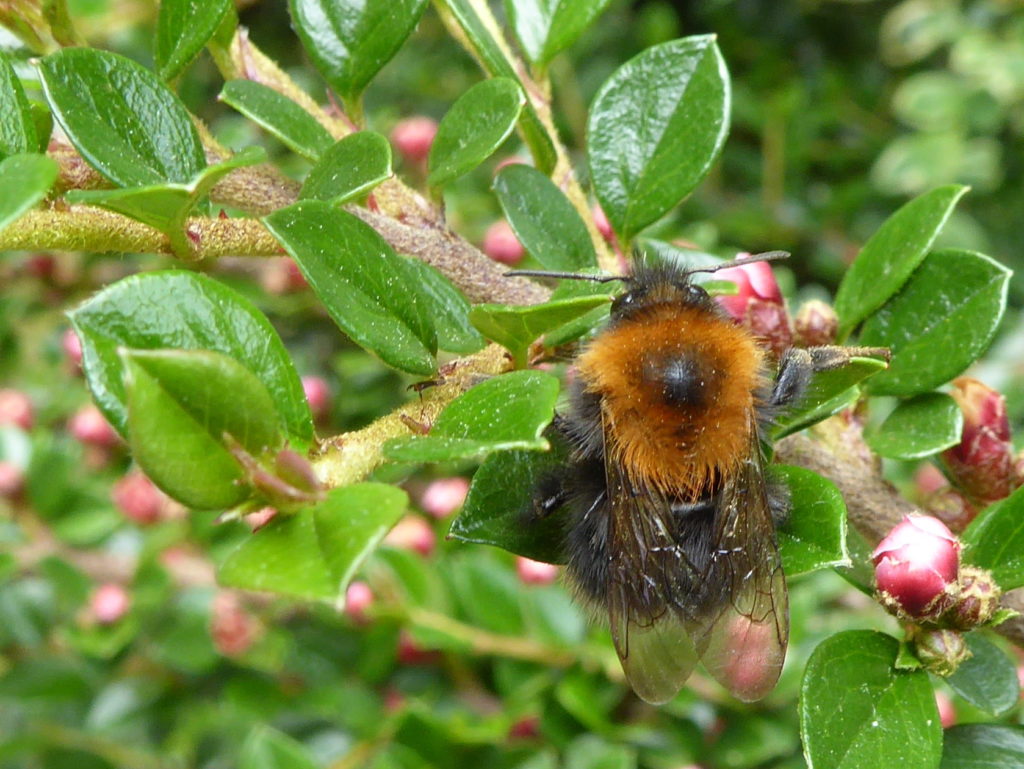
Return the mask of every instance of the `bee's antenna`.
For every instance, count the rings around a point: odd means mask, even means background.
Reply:
[[[754,254],[749,254],[732,260],[707,267],[690,269],[686,270],[687,273],[712,273],[720,270],[744,265],[752,262],[765,261],[776,261],[786,259],[790,257],[790,253],[785,251],[778,250]]]
[[[504,277],[534,277],[563,279],[586,280],[600,283],[604,283],[616,281],[627,281],[632,280],[627,276],[617,276],[595,275],[583,273],[560,272],[525,270],[518,270],[504,273]]]

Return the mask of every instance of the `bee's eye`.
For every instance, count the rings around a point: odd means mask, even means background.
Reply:
[[[634,305],[636,299],[634,292],[630,291],[621,295],[613,301],[611,309],[612,314],[617,314]]]
[[[698,285],[694,284],[687,285],[686,291],[688,300],[694,302],[702,302],[709,299],[709,295],[705,289]]]

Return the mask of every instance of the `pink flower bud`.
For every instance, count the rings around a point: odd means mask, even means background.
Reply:
[[[504,220],[499,220],[491,225],[485,233],[482,249],[492,260],[511,266],[518,264],[523,258],[525,254],[525,249],[517,238],[510,225]]]
[[[22,468],[12,462],[0,460],[0,498],[11,499],[20,494],[24,484],[24,472]]]
[[[73,329],[69,328],[64,331],[61,340],[61,346],[66,358],[71,365],[73,370],[77,371],[81,368],[83,354],[81,342],[77,334]]]
[[[599,204],[595,203],[591,209],[591,214],[596,228],[603,238],[608,242],[614,241],[614,231],[603,209]]]
[[[13,389],[1,389],[0,394],[0,425],[14,425],[26,431],[31,429],[34,421],[34,417],[32,404],[27,395],[20,391]]]
[[[463,505],[469,490],[469,482],[466,478],[459,476],[437,479],[427,485],[420,499],[420,505],[424,511],[436,518],[441,519],[448,517]]]
[[[426,116],[417,116],[399,121],[392,130],[390,136],[391,142],[406,161],[414,163],[424,163],[428,156],[438,128],[437,122]]]
[[[800,346],[807,347],[834,344],[838,328],[838,317],[834,309],[829,305],[819,300],[809,300],[802,305],[794,320],[794,329],[796,341]]]
[[[384,538],[384,543],[397,548],[415,551],[426,557],[432,555],[436,542],[436,534],[424,518],[414,515],[408,515],[400,520]]]
[[[301,380],[304,392],[315,421],[321,421],[329,414],[331,406],[331,393],[328,383],[323,377],[315,376],[304,376]]]
[[[550,584],[556,580],[560,568],[555,565],[534,560],[521,556],[516,556],[516,570],[520,580],[525,584],[544,585]]]
[[[152,524],[160,519],[165,508],[166,497],[142,471],[132,471],[113,484],[112,495],[115,506],[129,519],[143,525]]]
[[[961,377],[953,381],[952,396],[963,412],[964,424],[960,443],[942,453],[942,458],[954,482],[971,498],[983,506],[1007,496],[1018,484],[1014,470],[1014,458],[1004,397],[979,381],[968,377]]]
[[[367,621],[366,611],[374,603],[374,595],[370,588],[365,582],[354,581],[349,584],[346,592],[344,613],[360,624]]]
[[[540,718],[536,715],[522,716],[510,726],[507,737],[511,740],[531,740],[540,737]]]
[[[992,618],[999,606],[1001,591],[989,571],[974,566],[964,566],[960,569],[959,578],[960,589],[952,608],[947,614],[947,619],[954,627],[965,630],[969,630],[984,624]]]
[[[262,265],[260,273],[260,281],[263,288],[268,294],[278,296],[302,291],[308,287],[308,283],[296,263],[289,257],[267,259]]]
[[[782,295],[768,262],[759,261],[717,271],[715,278],[734,282],[737,286],[738,294],[717,296],[716,301],[735,319],[747,327],[757,336],[763,339],[767,346],[779,355],[792,345],[793,335]]]
[[[117,433],[95,405],[90,404],[83,407],[71,417],[68,423],[68,429],[71,435],[82,444],[104,448],[115,446],[119,441]]]
[[[977,510],[962,493],[948,485],[925,497],[922,501],[922,507],[931,515],[939,519],[954,532],[962,532],[977,514]]]
[[[951,589],[955,587],[958,573],[960,544],[947,527],[938,519],[926,516],[908,515],[881,542],[872,554],[877,585],[889,610],[919,618],[937,616],[948,607]]]
[[[95,589],[90,597],[90,606],[91,612],[96,621],[102,624],[112,624],[122,618],[128,611],[130,604],[130,598],[127,592],[121,585],[114,583],[106,583]]]
[[[943,728],[949,728],[956,724],[957,717],[954,705],[951,698],[944,692],[939,690],[935,690],[934,694],[941,724]]]
[[[426,665],[435,663],[440,660],[441,655],[437,650],[424,649],[404,627],[399,634],[397,650],[397,658],[399,663],[405,665]]]
[[[215,596],[211,609],[210,634],[218,653],[228,657],[237,657],[249,650],[261,634],[262,629],[259,623],[241,604],[236,594],[226,591],[221,591]]]

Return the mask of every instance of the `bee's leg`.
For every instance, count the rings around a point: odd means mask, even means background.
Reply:
[[[820,346],[808,348],[791,348],[784,353],[779,365],[779,371],[768,402],[769,408],[779,408],[795,403],[804,392],[814,373],[842,368],[854,357],[881,357],[888,361],[891,352],[886,348]]]
[[[538,483],[534,500],[533,512],[536,519],[545,519],[567,503],[570,497],[570,493],[562,479],[554,474],[544,478]]]

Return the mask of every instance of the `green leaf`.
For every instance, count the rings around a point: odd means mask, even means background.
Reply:
[[[240,769],[317,769],[320,765],[307,748],[289,736],[264,724],[257,724],[250,733],[242,747],[239,762]]]
[[[530,370],[514,372],[495,377],[473,387],[447,406],[436,419],[427,436],[393,439],[385,442],[383,454],[390,459],[403,462],[438,462],[458,459],[482,457],[492,452],[512,449],[545,450],[550,446],[542,433],[552,419],[559,386],[558,379],[539,371]]]
[[[1020,686],[1014,661],[1000,648],[978,633],[969,633],[964,637],[972,656],[965,660],[956,671],[945,680],[955,692],[976,707],[995,717],[1004,714],[1016,705],[1020,697]]]
[[[407,500],[405,493],[395,487],[377,483],[362,483],[332,490],[323,502],[292,515],[278,515],[268,524],[257,531],[228,556],[218,571],[218,580],[223,584],[244,589],[268,591],[309,599],[337,600],[342,596],[354,573],[406,510]]]
[[[493,186],[506,217],[519,240],[530,254],[549,270],[573,272],[596,268],[597,264],[594,246],[583,220],[563,192],[546,176],[532,167],[520,164],[504,167],[495,178]]]
[[[542,335],[586,314],[595,308],[608,303],[611,298],[607,293],[558,300],[531,306],[484,304],[473,306],[469,316],[470,322],[486,337],[505,347],[513,354],[518,366],[525,365],[527,348]]]
[[[621,241],[629,241],[636,232],[661,217],[691,192],[709,171],[724,143],[729,126],[730,90],[727,70],[713,36],[693,36],[650,47],[617,69],[595,96],[588,123],[588,155],[595,194]]]
[[[506,14],[524,51],[531,62],[543,65],[547,63],[558,53],[571,45],[608,5],[609,0],[505,0]]]
[[[779,548],[786,576],[791,577],[829,567],[849,566],[851,562],[846,548],[847,520],[846,505],[837,487],[829,480],[809,470],[788,466],[771,466],[771,473],[784,479],[790,491],[792,508],[788,519],[778,530]]]
[[[313,63],[331,86],[349,106],[357,100],[373,77],[397,52],[416,26],[427,4],[427,0],[289,0],[293,25]]]
[[[201,51],[230,13],[234,13],[234,6],[231,0],[207,0],[203,2],[192,0],[161,0],[158,13],[155,46],[155,61],[158,74],[166,82],[178,76]]]
[[[371,131],[359,131],[340,140],[325,151],[316,166],[311,170],[300,191],[299,198],[324,200],[336,204],[340,204],[365,194],[393,174],[391,146],[385,137]]]
[[[31,107],[20,81],[7,55],[0,50],[0,161],[9,156],[37,151],[39,145],[39,139]]]
[[[84,203],[109,209],[154,227],[167,235],[176,254],[183,258],[189,258],[194,252],[194,245],[185,231],[187,220],[196,206],[215,184],[232,171],[238,168],[263,162],[266,158],[265,150],[258,147],[249,147],[225,161],[203,169],[187,184],[171,183],[125,189],[71,190],[65,196],[69,202]]]
[[[449,536],[465,542],[492,545],[535,560],[553,563],[565,563],[564,543],[566,520],[558,513],[538,518],[535,505],[538,486],[546,479],[553,477],[563,468],[568,456],[568,447],[555,431],[549,430],[546,435],[552,444],[551,451],[510,451],[491,453],[475,473],[469,493],[459,515],[452,523]]]
[[[436,335],[410,268],[372,228],[357,218],[323,201],[307,200],[279,210],[263,219],[268,228],[294,258],[313,289],[340,328],[359,345],[379,356],[388,365],[415,374],[428,376],[435,372]]]
[[[608,741],[594,734],[585,734],[576,738],[567,746],[564,765],[565,769],[636,769],[637,765],[636,751],[628,745]]]
[[[954,726],[945,732],[944,747],[940,769],[1002,769],[1024,766],[1024,727],[999,724],[974,723]]]
[[[218,98],[268,131],[295,152],[316,162],[334,143],[333,137],[311,114],[295,102],[272,88],[251,80],[239,79],[226,82]]]
[[[67,48],[42,58],[39,65],[42,86],[55,118],[72,143],[87,162],[116,185],[123,187],[151,186],[169,182],[190,183],[206,165],[205,155],[197,132],[183,104],[154,74],[136,62],[116,54],[89,48]]]
[[[6,158],[0,161],[0,231],[38,204],[51,188],[57,176],[58,166],[54,160],[44,155],[36,154],[17,154]]]
[[[438,347],[443,350],[461,354],[467,354],[479,351],[487,343],[471,324],[469,318],[471,308],[469,302],[457,288],[441,273],[421,260],[410,257],[403,257],[414,282],[418,287],[428,315],[432,318],[436,330]]]
[[[438,11],[443,16],[450,16],[465,33],[467,47],[488,74],[494,77],[509,78],[519,82],[515,68],[506,56],[504,47],[499,44],[492,33],[492,29],[478,13],[473,0],[437,0]],[[519,125],[520,132],[531,153],[535,165],[542,173],[549,174],[554,170],[557,158],[552,140],[533,106],[527,101],[524,107]]]
[[[472,170],[496,150],[513,130],[525,102],[524,94],[516,81],[508,78],[493,78],[476,84],[460,96],[441,120],[428,157],[428,184],[432,187],[440,187]]]
[[[312,419],[300,380],[286,349],[267,319],[246,299],[209,277],[183,271],[168,271],[132,276],[105,288],[70,314],[71,321],[83,345],[83,369],[95,401],[112,425],[125,436],[127,417],[119,346],[136,350],[159,349],[212,350],[233,358],[258,377],[271,397],[282,420],[282,430],[302,446],[313,439]]]
[[[153,481],[172,497],[193,508],[212,509],[230,507],[249,496],[242,469],[225,444],[228,435],[254,455],[279,448],[278,419],[271,398],[257,377],[229,356],[208,351],[160,350],[142,351],[122,350],[128,418],[128,437],[134,458]]]
[[[809,659],[804,672],[799,706],[802,742],[808,766],[818,769],[875,769],[882,766],[906,769],[934,769],[938,762],[942,746],[942,730],[931,684],[925,671],[898,671],[893,668],[900,644],[892,637],[872,631],[855,630],[836,634],[819,644]]]
[[[901,291],[865,322],[860,339],[862,345],[890,347],[892,354],[889,370],[878,374],[866,386],[870,394],[908,396],[931,390],[958,375],[988,347],[1004,312],[1010,271],[987,256],[963,250],[944,250],[930,254],[903,287]]]
[[[837,292],[834,305],[840,320],[840,338],[845,338],[854,327],[880,307],[898,291],[925,258],[960,198],[967,192],[968,188],[960,185],[947,185],[921,195],[903,206],[885,221],[864,246],[845,274]]]
[[[783,413],[777,420],[777,425],[773,433],[773,439],[777,440],[813,425],[854,404],[859,398],[861,393],[859,385],[864,380],[886,369],[887,364],[879,359],[854,357],[843,367],[829,371],[815,372],[805,394],[793,410]]]
[[[964,562],[990,570],[998,585],[1005,591],[1024,586],[1024,487],[1020,487],[1008,497],[991,505],[980,513],[964,530],[960,538],[964,548],[963,557]]]
[[[892,459],[917,459],[935,454],[958,443],[962,432],[963,416],[961,409],[951,397],[943,393],[926,393],[900,403],[878,428],[866,433],[865,439],[869,447],[878,455]]]

